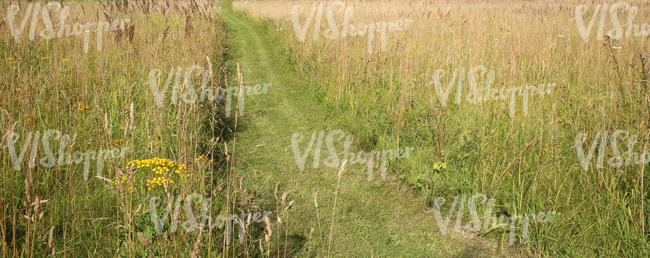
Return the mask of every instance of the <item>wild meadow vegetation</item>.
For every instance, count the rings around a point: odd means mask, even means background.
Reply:
[[[224,103],[202,95],[201,85],[213,92],[226,85],[227,35],[220,19],[220,2],[202,0],[184,1],[65,1],[61,4],[53,4],[45,11],[46,1],[4,1],[0,6],[5,19],[13,12],[13,23],[6,19],[0,23],[0,48],[3,54],[0,69],[0,129],[2,137],[0,159],[0,257],[74,257],[97,256],[146,257],[238,255],[246,250],[265,250],[261,247],[243,248],[264,237],[259,229],[257,238],[239,242],[235,230],[233,239],[226,241],[224,227],[171,233],[173,213],[161,221],[164,234],[157,234],[150,213],[150,198],[157,198],[160,215],[167,205],[195,193],[211,199],[209,216],[259,212],[260,208],[241,203],[234,195],[239,190],[228,175],[228,160],[235,156],[232,144],[236,112],[225,113]],[[157,87],[169,89],[158,97],[152,87],[152,74]],[[101,36],[96,28],[101,22],[107,25]],[[197,211],[202,203],[191,203],[189,207]],[[79,24],[96,24],[79,30]],[[62,16],[66,26],[59,33]],[[236,76],[227,83],[238,85]],[[112,154],[114,148],[124,152]],[[49,27],[55,33],[48,37]]]
[[[631,147],[635,153],[642,153],[650,147],[650,85],[648,81],[650,52],[648,18],[650,6],[646,1],[627,1],[627,5],[636,7],[633,23],[641,27],[629,33],[624,26],[622,35],[610,37],[604,35],[615,26],[609,15],[601,22],[603,12],[595,13],[597,7],[605,9],[603,3],[614,5],[614,1],[344,1],[328,9],[332,2],[304,1],[249,1],[234,1],[233,8],[263,21],[272,40],[282,47],[299,70],[311,79],[310,87],[328,106],[328,113],[343,118],[339,127],[356,135],[367,148],[415,147],[410,158],[391,163],[390,172],[431,201],[440,196],[451,200],[455,195],[482,193],[496,200],[497,213],[510,215],[554,211],[555,215],[550,223],[532,225],[527,245],[518,240],[518,246],[535,255],[570,256],[645,256],[649,245],[648,164],[634,161],[616,166],[607,165],[617,154],[608,146],[601,151],[605,161],[599,165],[599,149],[588,155],[595,138],[621,130],[629,134],[617,138],[620,152],[625,154],[631,135],[637,135],[637,143]],[[523,94],[498,100],[470,101],[471,79],[482,89],[490,86],[504,94],[501,89],[544,84],[545,94]],[[370,24],[401,19],[413,19],[406,29],[387,32],[384,47],[379,30],[370,37],[368,26],[360,37],[358,24]],[[575,11],[581,3],[586,5],[581,17],[585,27],[596,16],[590,35],[582,35]],[[348,22],[356,27],[357,36],[343,36],[346,7],[352,7]],[[508,233],[505,229],[479,233],[502,243],[507,243]],[[626,11],[623,5],[618,18],[621,24],[627,24],[632,11]],[[582,150],[590,163],[578,157]],[[604,34],[598,35],[598,26],[604,26]],[[373,36],[372,48],[369,52],[369,39]],[[459,95],[458,85],[465,85]]]
[[[337,256],[345,253],[388,256],[382,246],[404,246],[411,250],[389,250],[394,254],[429,255],[431,249],[459,256],[491,256],[493,252],[480,253],[470,243],[485,241],[504,256],[647,256],[650,245],[649,169],[642,153],[650,150],[650,24],[650,4],[641,0],[630,0],[618,6],[616,1],[548,0],[443,1],[393,0],[328,2],[310,1],[118,0],[82,1],[4,1],[0,3],[0,138],[0,257],[238,257]],[[409,157],[389,160],[387,181],[377,176],[367,189],[354,184],[355,168],[347,162],[331,171],[314,169],[301,174],[293,160],[285,130],[298,130],[313,122],[307,107],[288,107],[292,103],[312,103],[328,125],[355,136],[360,150],[411,149]],[[526,235],[517,233],[514,242],[508,227],[489,227],[466,234],[438,235],[440,225],[419,233],[408,226],[436,220],[430,209],[444,197],[443,213],[446,217],[456,195],[465,199],[480,193],[495,201],[494,211],[482,203],[475,206],[480,214],[512,215],[554,213],[548,223],[531,223]],[[249,98],[244,112],[242,94],[256,91],[244,74],[273,82],[268,94]],[[402,190],[406,185],[409,198],[390,204],[376,200]],[[263,48],[278,48],[284,60],[266,60],[276,54]],[[313,96],[302,96],[294,85],[305,85]],[[415,200],[431,205],[412,214]],[[437,240],[427,247],[403,242]],[[466,207],[460,218],[470,221],[473,215]],[[254,62],[277,72],[255,70]],[[345,238],[345,234],[360,236],[357,244]],[[253,33],[261,23],[264,39]],[[628,32],[629,20],[639,27]],[[374,215],[364,211],[381,206]],[[245,129],[249,138],[237,138]],[[264,131],[273,136],[255,138]]]

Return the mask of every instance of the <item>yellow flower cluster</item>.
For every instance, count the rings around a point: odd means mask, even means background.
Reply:
[[[146,185],[148,190],[151,191],[154,187],[158,186],[162,186],[168,183],[171,184],[175,183],[174,182],[171,178],[160,176],[161,177],[156,177],[150,180],[146,180]]]
[[[201,155],[196,158],[195,159],[196,162],[201,163],[211,163],[211,160],[204,154],[205,155]]]
[[[143,168],[147,168],[151,167],[153,172],[160,175],[167,175],[171,171],[180,176],[180,177],[184,177],[189,176],[189,174],[186,169],[186,165],[177,163],[173,161],[167,159],[153,158],[154,159],[140,160],[134,160],[129,162],[128,166],[136,165],[136,169]]]
[[[134,167],[134,165],[136,169],[145,169],[150,168],[152,172],[154,172],[155,176],[154,178],[145,180],[146,186],[149,191],[161,186],[166,186],[175,182],[171,177],[175,175],[181,179],[185,179],[191,175],[187,170],[186,165],[177,163],[173,161],[167,159],[155,158],[152,159],[138,160],[133,160],[128,163],[127,167]]]
[[[126,182],[127,178],[124,176],[122,176],[114,180],[114,184],[116,185],[118,184],[122,184]]]

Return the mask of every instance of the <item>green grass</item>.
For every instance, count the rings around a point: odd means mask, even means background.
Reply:
[[[289,62],[287,54],[282,52],[265,33],[267,28],[243,14],[226,11],[223,17],[234,39],[229,42],[234,60],[241,65],[247,84],[272,82],[268,95],[262,95],[246,103],[246,115],[237,137],[238,161],[238,176],[242,177],[246,188],[254,189],[259,195],[261,204],[269,208],[275,183],[279,181],[283,191],[290,189],[295,191],[292,196],[296,203],[290,211],[289,222],[289,252],[299,256],[323,255],[327,248],[331,212],[336,189],[338,168],[315,168],[308,166],[303,172],[298,169],[289,146],[291,133],[301,133],[308,136],[315,131],[345,128],[346,121],[319,99],[318,94],[314,92],[315,86]],[[444,256],[488,254],[497,254],[487,244],[476,241],[439,235],[433,216],[425,215],[425,200],[414,197],[410,190],[393,177],[385,181],[377,180],[368,182],[365,167],[358,165],[347,166],[341,181],[341,187],[334,224],[332,256]],[[314,193],[318,193],[319,210],[323,231],[319,232],[316,211],[313,200]],[[319,233],[325,238],[325,245],[320,244]]]
[[[650,178],[637,167],[581,170],[576,159],[575,134],[587,131],[589,144],[598,130],[626,129],[641,136],[640,143],[649,143],[647,134],[648,90],[620,82],[610,66],[598,66],[585,75],[559,65],[548,68],[565,82],[550,97],[532,104],[530,116],[508,117],[506,104],[497,101],[476,105],[449,105],[444,109],[423,101],[427,94],[408,95],[419,90],[395,69],[399,55],[391,56],[376,75],[368,65],[346,79],[355,86],[335,96],[329,88],[337,65],[319,57],[307,58],[297,53],[287,35],[276,31],[273,20],[261,21],[231,9],[231,1],[223,1],[219,12],[211,6],[211,16],[191,15],[192,30],[188,34],[183,11],[170,9],[164,14],[115,10],[115,15],[132,17],[136,25],[133,41],[123,37],[119,43],[113,33],[105,34],[104,51],[82,54],[79,38],[15,43],[7,26],[1,26],[0,107],[0,137],[11,131],[21,134],[20,147],[28,132],[56,129],[77,138],[71,152],[126,147],[131,150],[125,158],[104,163],[104,177],[114,179],[129,161],[160,157],[186,164],[193,174],[191,179],[167,192],[147,192],[141,184],[134,193],[92,177],[84,182],[82,165],[14,170],[6,146],[0,149],[0,256],[148,256],[189,256],[198,238],[200,256],[350,256],[465,257],[488,256],[640,256],[649,246],[648,216],[639,224],[641,209],[650,194],[639,182]],[[213,198],[210,215],[248,211],[273,211],[271,242],[264,241],[265,224],[252,224],[249,241],[224,248],[223,229],[201,235],[197,232],[179,232],[156,236],[147,208],[149,197],[194,193]],[[236,64],[240,65],[245,85],[268,84],[267,93],[246,97],[244,117],[239,117],[235,135],[234,117],[225,118],[223,105],[211,103],[157,107],[147,81],[150,69],[161,69],[165,74],[172,67],[206,66],[206,56],[210,57],[215,74],[211,86],[237,85]],[[439,195],[451,200],[455,195],[483,193],[497,200],[496,215],[556,211],[552,223],[531,226],[529,244],[507,248],[508,230],[489,231],[484,238],[454,233],[441,236],[434,215],[428,212],[430,200]],[[390,162],[388,178],[382,180],[376,168],[374,180],[368,181],[365,166],[349,164],[339,179],[338,168],[312,168],[310,155],[305,170],[299,170],[291,148],[291,134],[300,133],[308,137],[314,132],[340,129],[355,136],[353,151],[411,147],[416,148],[409,158]],[[607,95],[574,85],[605,82],[615,94]],[[281,195],[291,190],[288,200],[294,205],[287,211],[274,193],[277,182]],[[625,69],[623,82],[636,80],[635,73]],[[136,234],[142,233],[154,246],[149,250]],[[471,60],[461,60],[457,66],[472,66]],[[36,210],[35,200],[49,200]],[[212,166],[196,160],[205,155]],[[540,76],[532,74],[523,76],[532,81]],[[602,106],[614,108],[615,112],[604,112]],[[306,46],[318,52],[320,44]],[[313,195],[317,194],[319,205],[316,209]],[[260,240],[265,251],[257,250]]]
[[[648,150],[648,105],[650,98],[638,71],[630,67],[640,65],[639,55],[649,56],[642,37],[611,43],[624,46],[614,54],[618,62],[609,56],[609,46],[595,41],[585,44],[578,40],[562,42],[555,38],[558,34],[573,36],[571,19],[575,5],[561,6],[540,1],[511,6],[507,1],[489,3],[463,2],[440,6],[443,11],[460,9],[459,14],[443,20],[437,18],[423,19],[420,30],[394,37],[390,45],[405,47],[367,56],[358,40],[348,39],[296,42],[291,22],[284,19],[293,4],[304,4],[308,9],[310,2],[277,1],[270,4],[241,4],[242,8],[260,15],[266,31],[307,79],[316,98],[323,101],[323,112],[340,121],[329,128],[340,128],[357,136],[362,147],[381,148],[399,146],[416,147],[411,158],[391,163],[390,173],[408,187],[418,190],[416,196],[431,200],[440,195],[448,200],[457,195],[483,193],[497,200],[497,214],[520,214],[556,211],[553,222],[532,226],[528,244],[519,246],[535,254],[555,256],[612,256],[635,257],[646,253],[650,242],[647,201],[650,197],[647,186],[649,165],[582,170],[576,154],[575,136],[584,131],[590,144],[597,131],[623,129],[640,136],[635,151]],[[416,75],[444,67],[449,74],[454,68],[471,67],[480,63],[498,71],[496,84],[509,87],[528,82],[554,82],[558,84],[551,95],[532,99],[528,116],[523,116],[521,103],[517,103],[515,117],[509,117],[507,102],[491,101],[477,105],[465,103],[440,107],[432,87],[421,81],[412,83]],[[393,13],[429,16],[411,4],[383,3]],[[507,244],[507,231],[490,232],[486,237],[502,245]],[[373,13],[372,7],[358,3],[354,13],[373,14],[378,21],[383,9]],[[515,23],[513,34],[496,31],[514,17],[527,22]],[[469,32],[461,24],[468,14],[477,23]],[[534,25],[541,12],[553,22],[547,26]],[[516,44],[492,44],[495,36],[513,40]],[[439,163],[447,163],[447,169],[433,169]],[[438,9],[437,3],[433,3],[426,8]],[[456,98],[452,92],[448,104]]]

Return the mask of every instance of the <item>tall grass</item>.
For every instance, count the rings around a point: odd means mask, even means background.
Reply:
[[[314,1],[235,1],[233,7],[265,21],[274,40],[279,41],[301,71],[312,75],[313,87],[330,107],[329,111],[345,118],[341,126],[357,135],[364,144],[380,148],[405,146],[416,147],[411,158],[390,164],[394,174],[428,198],[480,192],[497,199],[498,214],[517,214],[556,211],[551,223],[532,225],[529,243],[520,246],[545,255],[612,256],[638,256],[644,254],[649,244],[647,200],[648,165],[598,168],[593,164],[586,172],[580,166],[575,147],[575,138],[578,133],[587,133],[589,145],[598,131],[623,129],[640,136],[635,151],[648,150],[650,113],[647,80],[648,36],[597,41],[594,36],[586,43],[580,37],[574,18],[577,4],[587,4],[590,11],[583,18],[588,21],[596,2],[585,1],[346,1],[345,5],[354,7],[352,24],[388,21],[409,18],[415,20],[407,31],[388,33],[387,51],[379,51],[379,41],[376,36],[374,51],[368,54],[366,37],[359,37],[329,40],[321,36],[317,41],[312,38],[313,26],[309,26],[305,42],[298,41],[290,16],[292,6],[300,4],[305,8],[299,20],[304,23]],[[517,99],[515,115],[510,118],[508,101],[490,101],[477,104],[455,103],[456,93],[451,93],[446,106],[441,105],[433,85],[429,83],[436,69],[446,69],[445,86],[454,70],[466,71],[479,64],[495,72],[494,88],[557,83],[550,95],[531,97],[526,116],[521,101]],[[639,9],[635,24],[648,23],[649,5],[643,1],[627,1]],[[500,237],[503,245],[508,231],[489,233],[488,237]],[[340,25],[343,12],[338,10],[336,20]],[[437,168],[436,163],[447,163],[446,169]],[[328,28],[324,17],[321,32]]]
[[[222,230],[183,232],[156,234],[148,212],[150,197],[161,197],[163,206],[174,196],[182,198],[194,192],[213,200],[209,216],[260,209],[245,205],[241,194],[234,199],[234,193],[243,190],[228,178],[227,148],[234,135],[233,117],[226,117],[223,103],[208,101],[193,104],[180,101],[175,105],[170,104],[171,85],[163,107],[157,106],[149,84],[151,69],[163,70],[163,81],[171,68],[183,69],[197,65],[211,72],[207,87],[214,90],[226,86],[227,35],[220,20],[218,2],[203,0],[183,1],[137,1],[63,2],[71,10],[66,24],[106,21],[128,18],[132,21],[119,31],[104,32],[102,49],[98,51],[93,33],[88,52],[84,54],[82,37],[28,40],[29,21],[20,42],[15,42],[7,21],[0,23],[0,46],[2,50],[0,70],[0,131],[2,136],[0,158],[0,257],[87,256],[204,256],[254,254],[258,247],[249,243],[241,244],[234,239],[227,245]],[[28,147],[21,170],[15,170],[9,153],[7,135],[14,132],[20,136],[16,147],[19,151],[30,132],[42,132],[53,128],[69,135],[66,152],[121,148],[128,148],[125,156],[104,162],[103,174],[97,178],[93,161],[88,180],[83,179],[83,164],[28,167],[30,158],[38,161],[45,156],[41,143],[37,148]],[[161,189],[148,191],[140,179],[154,175],[144,169],[127,166],[129,160],[166,159],[185,166],[192,176]],[[16,20],[21,22],[28,4],[37,2],[5,2],[0,5],[3,17],[11,4],[21,5]],[[57,140],[50,140],[51,147],[55,151],[61,146]],[[44,28],[43,22],[38,20],[37,33]],[[124,183],[114,184],[122,175],[126,178]],[[58,13],[52,10],[52,18],[56,23]],[[195,88],[200,78],[193,77]],[[226,206],[228,199],[236,206]],[[261,235],[251,230],[250,235]]]

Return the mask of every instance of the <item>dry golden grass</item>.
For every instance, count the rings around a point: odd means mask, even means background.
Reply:
[[[367,37],[328,39],[322,36],[315,40],[313,23],[308,27],[305,42],[299,41],[290,17],[293,5],[304,6],[299,24],[304,24],[314,1],[235,1],[234,7],[266,22],[274,36],[298,64],[298,68],[312,75],[314,87],[333,107],[332,111],[346,118],[345,126],[368,143],[389,146],[417,146],[414,159],[393,165],[393,170],[428,197],[482,192],[497,199],[502,212],[513,214],[552,210],[560,214],[548,225],[536,225],[528,245],[544,254],[561,255],[610,255],[633,256],[640,255],[648,244],[647,191],[647,166],[628,166],[617,169],[591,167],[587,172],[581,168],[574,147],[576,134],[586,132],[589,145],[597,131],[623,129],[640,136],[635,151],[649,150],[650,92],[648,81],[649,35],[615,39],[596,40],[596,25],[587,43],[581,38],[575,18],[576,5],[585,3],[589,11],[582,17],[587,24],[597,3],[585,1],[435,1],[346,1],[345,6],[353,6],[352,24],[409,19],[415,20],[407,30],[388,33],[386,51],[379,51],[379,41],[375,39],[373,52],[368,54]],[[460,104],[456,103],[455,93],[451,93],[446,106],[441,105],[431,78],[436,69],[447,70],[442,82],[446,87],[454,69],[464,71],[480,65],[495,72],[494,88],[502,88],[553,83],[557,85],[549,95],[530,97],[527,116],[523,111],[522,99],[517,99],[514,116],[509,116],[509,101],[490,101],[474,104],[464,101],[469,88],[466,77]],[[639,9],[633,24],[649,24],[650,4],[645,1],[626,1]],[[436,162],[446,162],[450,167],[442,172],[433,168]],[[343,12],[338,9],[335,18],[338,25],[342,24]],[[326,16],[322,16],[321,33],[328,28]],[[613,27],[607,16],[605,32]],[[619,18],[626,24],[627,12]]]

